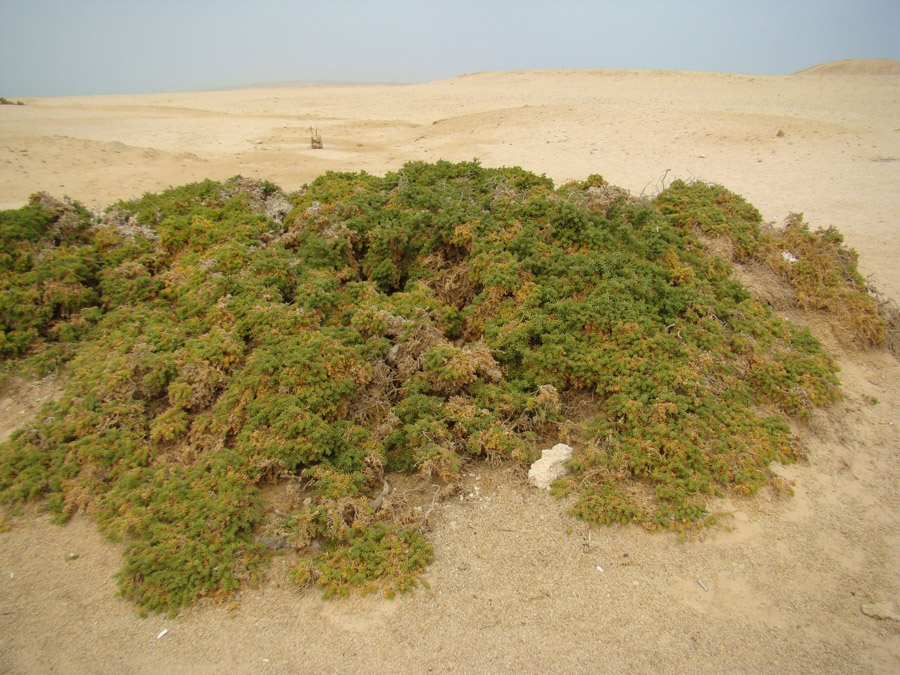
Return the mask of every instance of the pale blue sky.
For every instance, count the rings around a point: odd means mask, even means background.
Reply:
[[[477,71],[546,68],[619,68],[696,70],[758,74],[787,74],[822,62],[854,58],[900,58],[900,0],[461,0],[163,0],[0,0],[0,94],[7,97],[82,94],[167,92],[269,82],[313,80],[393,82],[424,82]]]

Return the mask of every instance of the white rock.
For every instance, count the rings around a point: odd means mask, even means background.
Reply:
[[[531,465],[528,475],[529,482],[537,488],[549,489],[555,479],[567,473],[565,463],[572,458],[573,449],[565,444],[557,444],[552,449],[543,449],[541,458]]]
[[[789,251],[782,251],[782,257],[785,262],[792,263],[798,262],[799,259],[795,256]]]

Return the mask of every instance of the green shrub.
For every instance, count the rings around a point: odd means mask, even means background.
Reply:
[[[812,232],[799,214],[790,214],[781,229],[765,231],[760,227],[761,215],[741,198],[720,186],[676,181],[656,198],[655,205],[685,234],[699,233],[709,237],[724,237],[730,240],[734,248],[733,257],[737,262],[753,261],[764,264],[787,281],[795,292],[795,304],[801,308],[826,311],[833,317],[838,333],[861,347],[881,346],[886,339],[887,322],[880,312],[876,299],[858,270],[856,251],[843,247],[843,236],[833,227]]]
[[[0,214],[4,246],[0,345],[9,369],[35,359],[66,364],[66,392],[28,428],[0,448],[0,501],[40,499],[63,520],[82,507],[92,510],[107,535],[126,541],[120,591],[148,609],[173,611],[199,597],[223,598],[257,575],[269,553],[260,536],[301,558],[294,576],[300,584],[314,581],[329,595],[354,588],[399,592],[417,584],[433,553],[418,527],[380,505],[385,472],[415,471],[452,482],[465,462],[476,457],[529,463],[538,451],[535,438],[571,434],[577,447],[573,478],[556,489],[576,492],[576,515],[600,522],[639,522],[649,527],[683,528],[707,522],[706,499],[729,490],[750,493],[773,480],[769,462],[794,460],[802,453],[785,420],[839,398],[834,363],[812,336],[777,318],[730,277],[727,263],[706,254],[692,237],[693,228],[733,237],[746,256],[767,250],[753,208],[723,189],[674,185],[653,207],[614,191],[598,176],[554,190],[550,181],[519,169],[484,169],[476,163],[414,163],[383,177],[329,172],[293,196],[245,179],[193,184],[117,205],[96,221],[76,206],[56,208],[39,199],[24,209]],[[287,480],[301,491],[278,523],[266,516],[263,484]],[[271,219],[272,200],[291,201],[290,214]],[[593,401],[580,409],[581,426],[568,422],[576,399]]]
[[[337,595],[347,595],[351,590],[366,593],[380,590],[388,597],[393,597],[394,593],[409,591],[423,581],[422,572],[433,560],[432,547],[418,531],[413,529],[399,530],[380,522],[375,522],[370,526],[350,536],[347,542],[319,555],[307,566],[300,567],[294,574],[295,580],[302,585],[308,582],[310,575],[316,577],[316,584],[323,589],[325,597]]]

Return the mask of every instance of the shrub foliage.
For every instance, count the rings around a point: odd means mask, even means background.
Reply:
[[[8,369],[65,367],[66,393],[0,449],[0,498],[7,503],[39,498],[63,521],[80,508],[92,511],[106,535],[126,541],[120,591],[149,609],[171,611],[200,597],[224,598],[258,575],[273,542],[298,554],[297,583],[317,583],[328,595],[356,587],[390,593],[415,586],[433,555],[421,524],[387,507],[385,474],[416,471],[449,482],[472,457],[530,462],[542,446],[567,433],[576,450],[572,475],[555,488],[575,495],[574,513],[591,521],[677,528],[707,521],[706,500],[730,490],[749,494],[772,480],[770,461],[794,461],[801,452],[785,421],[839,398],[835,364],[810,334],[777,317],[729,276],[729,263],[706,253],[695,230],[731,236],[742,256],[764,255],[757,211],[721,187],[676,183],[653,204],[634,201],[596,176],[562,186],[517,168],[485,169],[475,163],[412,163],[384,177],[330,172],[289,196],[272,185],[239,179],[192,184],[116,205],[99,217],[39,194],[23,209],[0,213],[0,352]],[[833,234],[800,230],[795,234],[809,250],[830,246],[854,284],[855,262]],[[295,487],[291,508],[272,526],[263,486],[286,481]]]

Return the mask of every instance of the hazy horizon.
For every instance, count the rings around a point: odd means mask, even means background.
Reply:
[[[428,0],[386,0],[379,2],[332,0],[327,6],[284,0],[259,0],[255,2],[187,0],[69,0],[0,0],[0,96],[11,97],[154,93],[308,82],[405,84],[437,80],[478,71],[549,69],[590,69],[685,70],[783,76],[824,62],[871,58],[900,59],[900,44],[894,37],[900,21],[900,4],[892,0],[795,0],[789,3],[764,0],[748,3],[725,0],[637,0],[630,3],[578,0],[550,3],[531,0],[458,0],[451,4]]]

